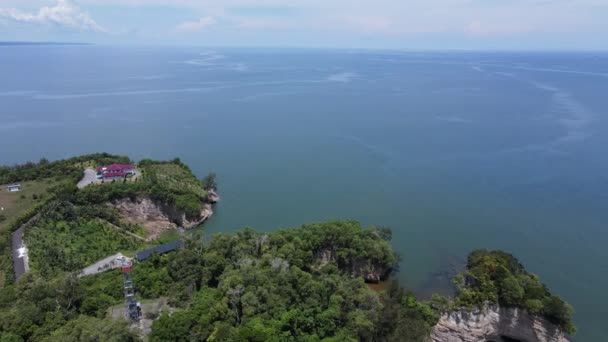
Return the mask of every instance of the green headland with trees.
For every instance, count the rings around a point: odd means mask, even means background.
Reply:
[[[133,276],[138,298],[143,303],[164,298],[166,309],[146,317],[154,322],[146,337],[124,319],[111,316],[112,309],[123,304],[122,275],[116,270],[85,277],[77,276],[82,268],[100,259],[118,252],[128,255],[160,242],[139,240],[127,233],[138,233],[141,227],[125,223],[117,212],[106,204],[115,200],[144,195],[195,216],[207,199],[209,190],[217,187],[214,174],[200,180],[179,159],[163,162],[144,160],[137,163],[142,177],[76,189],[85,168],[114,163],[130,163],[129,157],[95,154],[58,161],[43,160],[39,162],[0,168],[0,184],[35,182],[50,184],[24,207],[14,211],[0,223],[0,341],[188,341],[425,341],[442,313],[453,309],[478,307],[491,303],[522,308],[535,315],[543,316],[568,333],[574,333],[571,307],[547,288],[536,275],[529,273],[513,255],[500,251],[477,250],[469,255],[466,269],[454,280],[456,291],[453,299],[436,295],[428,300],[422,300],[390,278],[400,260],[390,246],[390,229],[362,226],[356,221],[327,221],[266,233],[246,228],[234,234],[219,234],[209,237],[199,230],[183,236],[184,247],[175,252],[151,257],[134,265]],[[25,224],[25,243],[29,249],[30,271],[16,280],[13,275],[11,255],[11,233]],[[382,290],[372,289],[366,282],[383,282]],[[116,230],[114,226],[124,227],[127,231]]]

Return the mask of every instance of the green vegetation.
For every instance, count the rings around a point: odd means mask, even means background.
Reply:
[[[396,261],[389,244],[375,228],[363,229],[358,223],[350,221],[332,221],[263,235],[248,228],[234,235],[220,234],[207,244],[190,242],[189,247],[171,256],[168,262],[168,273],[174,284],[169,291],[175,304],[186,308],[171,315],[163,315],[153,325],[151,341],[223,340],[248,341],[366,341],[378,340],[403,341],[402,334],[406,329],[408,341],[423,341],[438,318],[429,306],[416,301],[413,295],[394,285],[390,291],[380,294],[371,290],[360,277],[353,278],[350,273],[353,264],[363,263],[381,269],[390,269]],[[324,264],[318,252],[328,249],[333,250],[334,261]]]
[[[14,285],[10,285],[0,289],[0,341],[134,341],[138,339],[127,328],[126,322],[95,318],[81,314],[84,304],[90,297],[86,289],[76,277],[64,274],[59,274],[50,279],[46,279],[30,274],[23,277]]]
[[[204,187],[204,189],[209,190],[213,190],[217,189],[217,184],[216,179],[217,177],[215,173],[211,172],[204,178],[203,177],[202,183]]]
[[[0,167],[0,184],[13,183],[52,178],[57,177],[64,179],[68,178],[76,182],[82,177],[82,173],[85,166],[103,165],[114,163],[131,163],[129,157],[111,155],[106,153],[97,153],[88,155],[50,162],[43,158],[37,163],[32,162],[11,166],[4,166]]]
[[[67,184],[56,190],[57,195],[56,204],[57,208],[45,215],[28,230],[25,236],[30,253],[31,269],[42,273],[46,276],[62,271],[73,271],[119,251],[135,250],[143,247],[143,243],[117,230],[111,224],[136,232],[138,227],[122,223],[116,210],[105,204],[111,201],[126,198],[134,198],[140,196],[149,196],[184,211],[187,217],[196,217],[200,214],[206,194],[201,183],[186,166],[178,160],[167,162],[159,162],[144,160],[138,165],[143,172],[142,177],[133,182],[118,182],[89,186],[79,191],[71,184]]]
[[[571,317],[574,309],[559,297],[552,294],[536,275],[526,271],[522,264],[513,255],[500,251],[477,250],[468,255],[467,270],[456,279],[459,293],[455,302],[456,306],[462,306],[469,307],[482,305],[487,302],[523,308],[533,314],[541,315],[562,328],[566,333],[573,334],[576,330]]]
[[[150,340],[155,341],[322,341],[412,341],[424,341],[438,317],[429,305],[417,301],[412,293],[405,291],[393,283],[382,294],[371,290],[360,277],[351,277],[349,265],[364,255],[377,267],[390,269],[396,260],[388,243],[375,228],[364,229],[356,222],[335,221],[289,229],[270,234],[260,234],[248,228],[234,235],[220,234],[207,242],[198,238],[189,239],[184,249],[168,255],[155,255],[135,266],[133,275],[139,300],[169,297],[169,304],[175,308],[172,314],[164,313],[154,322]],[[31,272],[16,284],[0,289],[0,330],[7,336],[31,341],[62,340],[113,340],[127,341],[136,339],[123,323],[109,321],[106,317],[109,308],[122,302],[122,280],[119,272],[113,271],[81,279],[61,273],[43,277]],[[328,247],[335,251],[336,261],[325,264],[318,259],[318,251]]]
[[[142,176],[130,182],[124,181],[106,183],[96,186],[89,186],[78,192],[73,200],[77,203],[85,205],[90,204],[100,204],[123,198],[135,198],[139,196],[146,196],[172,206],[185,213],[187,218],[196,218],[200,215],[203,205],[207,200],[207,193],[202,184],[185,164],[177,159],[171,161],[163,162],[148,160],[142,160],[138,166],[142,172]]]
[[[50,162],[44,158],[36,163],[30,162],[18,165],[6,167],[0,167],[0,184],[22,183],[23,187],[22,191],[14,193],[9,193],[4,190],[0,191],[0,203],[5,209],[2,213],[4,219],[0,224],[0,287],[13,282],[13,275],[11,255],[11,244],[10,235],[23,224],[40,212],[48,212],[49,206],[55,206],[57,200],[65,200],[68,196],[73,196],[76,192],[75,184],[82,177],[84,166],[112,163],[128,163],[130,158],[101,153]]]
[[[38,272],[46,277],[61,272],[74,272],[98,260],[120,251],[133,250],[143,247],[143,242],[130,236],[115,227],[117,226],[132,232],[139,227],[123,224],[115,209],[102,203],[84,201],[82,192],[77,190],[73,184],[67,184],[55,189],[53,200],[40,213],[38,218],[25,232],[24,239],[29,251],[31,272]],[[106,186],[90,187],[96,190],[100,190]]]
[[[138,233],[141,228],[121,222],[118,212],[105,204],[114,200],[147,196],[183,211],[187,218],[199,217],[207,195],[202,183],[193,174],[190,169],[178,159],[166,162],[143,160],[138,167],[144,174],[134,181],[115,182],[89,186],[79,191],[75,185],[82,176],[84,168],[114,163],[130,163],[129,158],[102,153],[52,162],[43,159],[39,162],[0,168],[0,179],[8,183],[21,181],[24,187],[22,192],[16,193],[0,192],[0,204],[6,205],[0,225],[0,279],[4,285],[12,282],[12,265],[10,255],[10,233],[38,213],[42,212],[24,234],[30,253],[31,269],[46,276],[61,271],[73,271],[118,251],[136,250],[142,247],[142,242],[138,241],[113,227],[113,225]]]
[[[5,227],[3,224],[9,224],[11,219],[34,205],[39,200],[49,196],[48,190],[58,182],[53,178],[48,179],[42,179],[34,181],[21,182],[22,190],[18,192],[9,192],[5,190],[6,184],[0,186],[0,208],[4,208],[4,210],[0,211],[0,216],[4,216],[4,220],[0,220],[0,231]]]
[[[65,220],[65,216],[55,216],[59,219],[48,217],[38,222],[26,236],[26,244],[29,248],[30,266],[31,270],[39,271],[43,276],[51,276],[61,271],[69,272],[83,268],[96,261],[120,251],[135,249],[142,244],[133,238],[125,235],[111,227],[93,218],[79,217],[73,220]]]
[[[207,201],[207,192],[204,187],[202,182],[194,175],[188,166],[184,164],[178,159],[167,162],[157,162],[149,160],[142,160],[139,165],[144,171],[144,178],[145,188],[149,190],[149,195],[155,199],[174,206],[178,209],[186,213],[187,218],[194,218],[199,216],[201,212],[203,203]]]
[[[463,307],[481,306],[490,303],[521,307],[534,314],[542,315],[569,333],[576,331],[571,320],[572,309],[530,273],[511,255],[498,251],[474,251],[468,258],[467,270],[456,279],[458,294],[454,301],[435,295],[430,303],[422,302],[395,282],[389,282],[383,291],[373,291],[363,280],[385,280],[399,260],[390,246],[391,230],[384,228],[364,228],[355,221],[330,221],[266,234],[247,228],[235,234],[217,234],[210,240],[196,234],[186,239],[184,249],[165,255],[154,255],[134,267],[133,278],[139,300],[166,299],[173,310],[162,312],[151,328],[150,341],[425,341],[441,312]],[[122,277],[118,270],[78,279],[74,274],[88,264],[119,251],[135,251],[145,244],[115,227],[137,232],[138,227],[124,224],[116,210],[105,203],[119,199],[147,196],[183,211],[188,216],[198,215],[207,199],[207,191],[217,187],[214,173],[199,181],[179,159],[166,162],[144,160],[138,165],[143,175],[135,180],[94,185],[78,190],[75,185],[84,167],[130,161],[125,157],[97,154],[55,162],[45,161],[0,169],[0,181],[25,183],[24,192],[12,198],[0,222],[0,263],[3,279],[0,289],[0,341],[136,341],[140,338],[122,321],[108,318],[109,308],[123,303]],[[30,252],[31,271],[13,283],[10,259],[10,233],[31,219],[24,236]]]

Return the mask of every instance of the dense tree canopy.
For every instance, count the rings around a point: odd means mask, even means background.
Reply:
[[[397,285],[391,286],[392,290],[382,294],[372,291],[360,277],[351,277],[352,264],[361,259],[378,268],[391,268],[396,260],[389,244],[375,228],[364,229],[355,221],[332,221],[319,224],[305,225],[297,229],[288,229],[269,234],[260,234],[248,228],[233,235],[219,234],[206,244],[190,243],[190,247],[172,256],[167,266],[174,282],[179,283],[181,303],[189,303],[186,310],[163,315],[154,324],[150,341],[203,341],[207,340],[280,341],[373,341],[385,340],[403,341],[403,336],[408,336],[407,341],[424,341],[437,317],[430,307],[417,301],[413,295],[402,290]],[[329,247],[337,257],[327,264],[322,260],[318,252]]]
[[[371,290],[360,277],[352,275],[352,259],[365,260],[376,267],[390,269],[396,261],[389,244],[376,228],[364,229],[354,221],[332,221],[263,235],[248,228],[233,235],[219,234],[210,239],[202,239],[197,236],[188,239],[184,248],[173,254],[157,255],[135,265],[133,276],[139,300],[167,297],[174,310],[164,313],[154,322],[150,341],[394,341],[423,341],[438,317],[429,305],[417,301],[413,294],[402,289],[396,284],[390,284],[387,291],[380,293]],[[126,341],[138,339],[123,323],[107,321],[107,309],[122,302],[122,280],[119,272],[113,271],[80,279],[57,270],[53,273],[40,276],[35,273],[25,276],[15,285],[0,289],[0,328],[4,339],[43,341],[59,340]],[[325,263],[317,252],[330,246],[337,257]]]
[[[137,338],[127,328],[126,322],[117,322],[106,319],[102,320],[87,316],[81,314],[85,299],[89,298],[88,291],[80,282],[78,278],[67,274],[56,274],[53,278],[47,279],[31,274],[23,277],[15,284],[0,289],[0,341],[125,341],[129,341],[129,337]]]

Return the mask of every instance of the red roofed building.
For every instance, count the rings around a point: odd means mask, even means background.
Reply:
[[[98,179],[109,180],[117,179],[119,178],[123,178],[128,175],[135,173],[134,168],[135,170],[135,165],[129,164],[112,164],[105,166],[101,166],[97,168],[97,175]]]

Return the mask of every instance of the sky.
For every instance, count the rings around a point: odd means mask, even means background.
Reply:
[[[608,50],[608,0],[0,0],[0,41],[32,41],[85,42],[101,44],[190,45],[202,45],[207,46],[349,48],[503,50]]]

